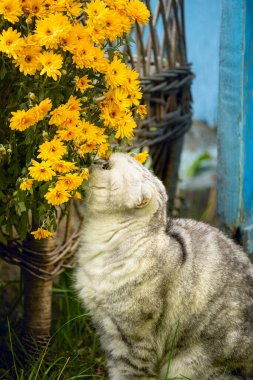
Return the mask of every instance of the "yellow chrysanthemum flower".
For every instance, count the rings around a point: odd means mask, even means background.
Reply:
[[[128,4],[127,5],[127,12],[132,19],[143,25],[144,25],[148,22],[150,15],[150,13],[144,3],[143,3],[139,0],[130,0]]]
[[[132,68],[127,67],[126,72],[126,80],[123,85],[123,89],[129,94],[135,93],[137,88],[138,89],[140,85],[139,77],[139,73],[137,71],[130,69]]]
[[[82,40],[74,51],[73,54],[72,59],[77,68],[81,68],[81,69],[85,67],[89,68],[92,67],[93,59],[94,61],[94,56],[95,48],[93,43],[88,40]]]
[[[45,0],[22,0],[22,8],[24,13],[27,18],[35,17],[37,18],[41,18],[47,16],[48,12],[45,2]]]
[[[69,34],[59,38],[59,45],[63,50],[64,51],[70,51],[68,52],[74,53],[74,52],[77,47],[78,42],[77,41],[76,37],[72,30],[69,33]]]
[[[89,170],[86,168],[84,168],[81,173],[80,176],[82,179],[83,180],[88,180],[88,179],[90,175]]]
[[[10,129],[14,130],[23,131],[25,130],[36,123],[36,117],[32,109],[31,109],[27,111],[23,110],[19,110],[15,112],[11,112],[12,116],[10,120],[10,126],[9,124]]]
[[[51,109],[52,107],[52,103],[51,99],[47,98],[42,101],[41,101],[39,105],[37,105],[34,107],[36,111],[37,117],[37,121],[43,120],[44,118],[48,113]]]
[[[30,190],[32,188],[33,180],[34,179],[25,179],[27,180],[23,180],[20,185],[20,189],[24,191],[26,190]]]
[[[60,12],[64,12],[65,10],[65,0],[47,0],[47,4],[49,8],[49,12],[51,13]]]
[[[97,146],[96,142],[92,142],[92,143],[83,144],[79,147],[78,152],[78,153],[81,158],[84,157],[85,154],[92,153],[96,151],[97,147]]]
[[[93,22],[95,21],[88,21],[87,25],[87,29],[91,38],[94,44],[101,45],[103,44],[106,37],[103,28],[100,27],[100,25],[97,25]]]
[[[80,1],[66,0],[65,1],[65,9],[68,15],[72,17],[78,17],[82,11],[82,3]]]
[[[78,124],[78,128],[80,132],[78,137],[75,142],[77,146],[85,142],[92,142],[96,139],[97,135],[96,131],[93,128],[93,124],[87,122],[83,120]]]
[[[83,120],[78,124],[79,134],[77,141],[80,143],[86,142],[86,144],[91,144],[95,143],[96,145],[101,144],[106,142],[107,138],[107,137],[104,133],[104,128],[102,128],[98,127],[93,124],[90,123]]]
[[[51,77],[55,80],[57,80],[58,76],[61,76],[61,72],[59,70],[62,66],[63,61],[63,57],[59,54],[56,54],[52,52],[46,51],[39,55],[38,60],[41,64],[43,68],[39,75],[42,75],[46,73],[47,77]]]
[[[34,231],[30,233],[35,236],[33,237],[36,239],[42,239],[47,238],[53,236],[53,233],[47,230],[42,228],[39,228],[35,231]]]
[[[67,36],[71,29],[71,25],[69,21],[67,16],[65,16],[59,13],[49,15],[48,17],[36,21],[35,35],[38,40],[39,45],[44,46],[47,48],[56,48],[60,41],[60,38]]]
[[[57,180],[56,186],[61,186],[67,190],[68,192],[77,188],[82,184],[83,180],[83,178],[76,173],[69,173],[64,176],[59,177],[58,182]]]
[[[90,88],[93,88],[94,86],[90,84],[90,83],[89,79],[87,75],[84,75],[84,76],[80,78],[77,75],[75,78],[76,83],[76,87],[82,94],[86,89]]]
[[[133,137],[133,129],[137,126],[135,121],[131,115],[131,113],[129,113],[123,118],[121,120],[118,124],[117,127],[117,131],[114,137],[118,139],[127,137],[128,139]]]
[[[77,170],[77,169],[74,163],[62,160],[54,160],[51,162],[51,166],[53,170],[59,173],[63,174],[67,173],[72,170]]]
[[[101,157],[103,159],[108,159],[111,153],[111,151],[109,149],[109,145],[108,143],[105,143],[100,145],[99,146],[97,151],[97,155]]]
[[[109,63],[109,59],[103,55],[105,54],[103,50],[97,47],[93,49],[93,60],[91,66],[91,68],[95,71],[102,73],[106,73]]]
[[[142,164],[146,162],[147,158],[149,157],[149,153],[146,151],[139,153],[134,156],[134,157],[138,162]]]
[[[76,41],[76,45],[82,42],[83,41],[87,40],[91,42],[92,42],[91,36],[87,27],[83,25],[78,22],[75,22],[72,26],[70,33],[75,37]]]
[[[89,2],[91,3],[86,3],[86,7],[84,10],[87,15],[88,15],[88,19],[95,20],[98,18],[102,19],[107,10],[107,8],[105,2],[101,0],[93,0]]]
[[[56,206],[69,201],[70,196],[71,197],[70,193],[63,187],[61,186],[57,186],[53,188],[50,188],[44,197],[48,202],[48,203]]]
[[[0,15],[2,15],[4,19],[5,19],[12,23],[16,23],[18,20],[18,19],[22,14],[21,2],[18,0],[12,1],[14,0],[1,0],[0,5]]]
[[[34,122],[32,123],[35,124],[44,119],[44,118],[48,113],[52,107],[52,103],[50,99],[48,98],[45,99],[41,101],[40,104],[35,104],[37,105],[33,107],[28,110],[27,112],[32,118]]]
[[[123,10],[125,9],[127,5],[129,0],[104,0],[104,1],[109,7],[114,9]]]
[[[49,122],[50,125],[55,124],[53,125],[59,126],[60,129],[67,129],[75,127],[79,121],[80,117],[80,115],[79,111],[75,110],[70,110],[65,107],[62,107],[52,111],[52,116]]]
[[[136,112],[139,116],[140,114],[141,119],[143,119],[146,114],[147,116],[147,106],[145,105],[139,105],[137,108]]]
[[[51,117],[49,121],[49,125],[53,125],[53,124],[60,127],[61,128],[65,128],[74,127],[78,123],[80,118],[81,100],[71,95],[67,103],[61,105],[50,113]]]
[[[124,13],[119,13],[119,21],[121,22],[122,30],[122,34],[125,33],[127,34],[130,33],[133,22],[131,22],[131,19]]]
[[[122,86],[126,81],[127,73],[127,68],[125,64],[120,60],[116,57],[114,57],[113,61],[109,64],[108,65],[106,73],[106,77],[108,85],[112,87]]]
[[[45,161],[43,161],[40,163],[34,160],[32,160],[32,165],[34,166],[29,167],[28,170],[32,178],[38,181],[49,181],[53,178],[52,177],[56,175],[56,173],[51,169],[50,164],[49,162]]]
[[[121,17],[121,15],[115,10],[110,10],[108,9],[104,16],[103,21],[100,26],[104,33],[105,38],[110,40],[112,43],[118,37],[122,36],[124,32],[124,27],[123,29],[122,24],[123,20],[125,23],[125,19]],[[131,25],[130,21],[129,24],[129,30],[131,26]]]
[[[118,122],[125,114],[125,109],[120,108],[116,103],[111,103],[105,103],[102,108],[101,112],[100,117],[104,122],[104,124],[110,128],[115,128],[118,123]]]
[[[11,27],[10,26],[7,30],[3,30],[2,34],[0,36],[0,51],[7,54],[10,59],[12,57],[16,59],[22,47],[23,40],[19,37],[22,35]]]
[[[56,160],[61,159],[63,155],[67,152],[67,147],[59,140],[55,138],[53,140],[44,142],[45,143],[41,144],[38,150],[40,153],[37,158],[41,158],[43,160]]]
[[[19,67],[19,70],[25,74],[23,75],[33,75],[37,72],[36,71],[41,69],[41,64],[37,59],[38,56],[41,52],[41,47],[37,45],[34,36],[31,35],[23,39],[22,48],[19,53],[17,57],[14,61],[16,67]]]
[[[74,195],[74,199],[78,199],[78,200],[82,198],[81,193],[77,191],[76,191]]]
[[[136,89],[136,91],[131,93],[130,95],[130,99],[132,103],[136,106],[139,106],[140,102],[140,101],[142,98],[142,92],[140,87]]]
[[[66,106],[67,106],[69,110],[74,111],[80,111],[81,109],[81,99],[78,98],[72,95],[71,95],[66,104]]]
[[[147,113],[147,106],[145,105],[139,105],[137,108],[137,114],[142,115],[146,115]]]
[[[62,121],[62,122],[59,127],[61,129],[65,129],[63,128],[69,129],[73,129],[78,124],[80,117],[80,112],[76,110],[71,110],[67,109],[65,112],[64,118]]]
[[[60,140],[70,141],[75,139],[78,138],[79,134],[80,133],[78,128],[70,126],[66,129],[61,129],[57,131],[58,136],[62,139]]]
[[[106,100],[112,105],[114,103],[120,108],[124,110],[130,108],[132,104],[130,98],[129,100],[128,94],[125,90],[120,87],[116,87],[115,89],[110,89],[105,95]]]
[[[67,104],[62,104],[64,105],[61,105],[57,108],[50,112],[51,117],[49,121],[49,125],[53,125],[60,126],[66,119],[66,113],[69,111],[66,105]]]

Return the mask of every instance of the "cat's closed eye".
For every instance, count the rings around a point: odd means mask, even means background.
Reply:
[[[106,170],[110,170],[111,169],[111,165],[110,165],[109,161],[108,161],[104,163],[102,167],[102,169]]]

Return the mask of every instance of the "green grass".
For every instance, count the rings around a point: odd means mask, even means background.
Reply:
[[[53,313],[52,334],[50,345],[40,352],[37,357],[32,356],[28,354],[21,342],[21,321],[15,318],[15,310],[9,310],[9,311],[0,327],[0,380],[55,380],[94,379],[107,380],[104,357],[101,352],[98,339],[90,322],[90,317],[83,309],[76,295],[71,289],[71,272],[65,272],[53,289]],[[16,303],[16,307],[21,306]]]

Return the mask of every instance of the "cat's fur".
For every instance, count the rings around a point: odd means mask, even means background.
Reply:
[[[86,206],[84,227],[81,246],[78,255],[78,265],[76,273],[76,287],[85,305],[90,311],[106,354],[110,380],[129,380],[164,379],[167,370],[170,378],[178,378],[182,375],[198,380],[228,380],[241,379],[240,374],[246,373],[249,377],[253,370],[253,268],[245,253],[227,237],[215,228],[193,220],[177,219],[166,219],[166,192],[161,182],[134,159],[124,154],[116,153],[111,156],[107,171],[98,165],[92,170],[90,195]]]

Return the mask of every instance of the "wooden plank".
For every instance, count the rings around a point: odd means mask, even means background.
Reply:
[[[245,41],[244,64],[244,69],[243,86],[244,90],[243,99],[243,123],[244,127],[243,132],[244,152],[243,171],[244,169],[243,184],[243,222],[241,228],[242,240],[247,251],[253,253],[253,35],[252,31],[253,21],[253,4],[252,0],[246,0],[245,9]]]
[[[220,45],[220,77],[218,123],[218,216],[223,225],[227,227],[234,236],[238,231],[243,244],[248,253],[253,253],[253,37],[251,31],[253,20],[253,2],[249,0],[222,0],[221,32]]]

